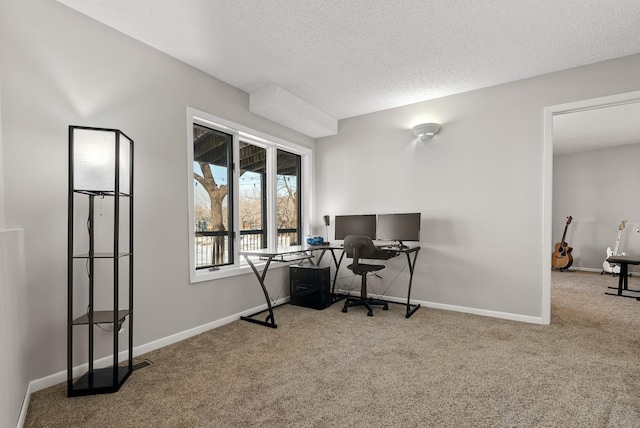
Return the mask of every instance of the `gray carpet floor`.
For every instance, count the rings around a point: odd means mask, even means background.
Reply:
[[[543,326],[421,307],[410,319],[404,318],[404,307],[392,303],[389,311],[375,310],[375,315],[368,318],[360,307],[343,314],[339,303],[321,311],[288,305],[276,308],[277,329],[270,329],[240,320],[139,357],[153,364],[134,372],[118,393],[67,399],[65,383],[32,394],[25,427],[640,427],[640,300],[604,295],[618,280],[610,276],[584,272],[553,272],[551,325]],[[629,287],[640,290],[640,277],[630,277]]]

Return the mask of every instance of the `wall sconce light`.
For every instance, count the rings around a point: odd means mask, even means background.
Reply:
[[[426,142],[439,132],[441,127],[440,124],[434,123],[423,123],[413,127],[412,130],[415,136],[419,138],[422,142]]]

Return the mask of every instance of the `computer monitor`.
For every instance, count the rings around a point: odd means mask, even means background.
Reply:
[[[375,213],[370,215],[340,215],[335,217],[335,240],[344,240],[346,236],[351,235],[367,236],[372,239],[376,239],[376,217]]]
[[[376,235],[378,240],[393,241],[398,241],[401,247],[403,241],[420,241],[420,229],[421,213],[403,213],[401,214],[379,214],[377,217]]]

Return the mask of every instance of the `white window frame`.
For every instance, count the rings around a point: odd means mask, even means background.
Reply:
[[[235,165],[233,172],[233,207],[239,207],[239,147],[239,139],[267,149],[267,155],[267,188],[267,248],[277,248],[276,209],[276,193],[277,149],[281,149],[294,154],[301,156],[301,191],[302,195],[300,207],[302,223],[300,227],[302,236],[308,235],[310,228],[312,192],[313,164],[313,151],[305,147],[261,132],[253,129],[187,106],[187,151],[188,193],[188,230],[190,283],[197,283],[250,273],[251,269],[239,252],[240,233],[239,210],[233,208],[234,226],[235,224],[233,264],[218,267],[214,270],[200,269],[195,268],[194,199],[194,171],[193,167],[194,157],[193,125],[198,124],[225,132],[233,135],[233,161]],[[281,266],[281,264],[273,264],[269,267]],[[258,267],[264,263],[256,263]]]

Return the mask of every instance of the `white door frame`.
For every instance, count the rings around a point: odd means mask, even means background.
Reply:
[[[551,259],[550,255],[553,247],[552,240],[552,210],[553,176],[553,116],[594,109],[626,104],[640,101],[640,90],[626,93],[550,106],[544,108],[544,136],[543,159],[543,202],[542,206],[543,212],[543,238],[542,255],[543,265],[541,295],[541,324],[550,324],[551,314]]]

